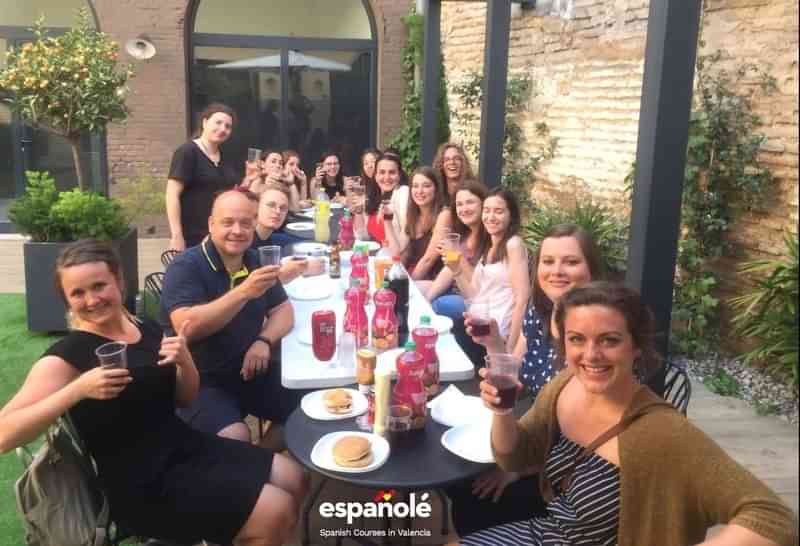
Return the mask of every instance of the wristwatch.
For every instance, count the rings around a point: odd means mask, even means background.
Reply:
[[[263,342],[269,346],[271,352],[273,348],[272,343],[267,337],[263,336],[258,336],[257,339],[258,340]]]

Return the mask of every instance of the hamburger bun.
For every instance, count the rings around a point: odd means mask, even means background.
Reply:
[[[353,435],[354,436],[345,436],[336,441],[332,449],[333,458],[336,464],[343,467],[356,468],[362,468],[367,466],[373,462],[373,455],[370,441],[366,437]]]
[[[333,389],[325,392],[323,396],[323,402],[327,411],[334,414],[342,414],[349,413],[352,409],[352,397],[350,393],[343,389]]]

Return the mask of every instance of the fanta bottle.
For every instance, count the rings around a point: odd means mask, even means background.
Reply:
[[[398,328],[399,324],[396,316],[394,312],[394,307],[396,298],[395,293],[388,289],[388,282],[384,282],[381,288],[376,291],[373,297],[375,305],[375,310],[372,321],[371,337],[373,346],[379,353],[398,346]]]

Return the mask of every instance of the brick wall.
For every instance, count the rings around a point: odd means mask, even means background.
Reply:
[[[533,193],[536,198],[571,199],[576,189],[589,191],[600,199],[616,204],[627,204],[622,196],[623,180],[635,158],[648,10],[647,0],[573,0],[571,19],[542,14],[543,1],[536,12],[523,12],[523,17],[512,19],[509,72],[529,72],[535,82],[537,95],[532,99],[529,112],[519,118],[533,147],[537,146],[534,132],[535,124],[544,120],[559,142],[555,158],[544,165],[535,182]],[[756,94],[757,109],[764,122],[763,132],[770,138],[761,158],[779,179],[772,197],[759,211],[740,218],[732,236],[742,259],[782,253],[781,231],[798,227],[798,0],[715,0],[706,2],[705,25],[706,54],[724,48],[736,59],[768,65],[778,81],[779,93],[767,98]],[[442,28],[445,69],[452,83],[469,70],[482,70],[485,21],[485,3],[443,3]],[[724,264],[724,289],[728,293],[735,279],[735,264]],[[462,127],[453,127],[455,140],[470,132]],[[451,108],[458,108],[456,97],[450,96]]]
[[[173,150],[187,138],[187,76],[185,46],[186,21],[189,4],[188,0],[94,0],[100,28],[121,43],[144,33],[149,36],[157,48],[157,56],[145,62],[135,62],[136,76],[131,83],[131,93],[128,104],[132,113],[126,124],[110,126],[108,133],[108,161],[112,181],[138,174],[166,175]],[[400,18],[408,12],[412,0],[370,0],[378,31],[378,140],[380,146],[399,127],[403,87],[400,63],[400,51],[405,41],[405,30]],[[147,225],[155,224],[157,235],[165,235],[165,223],[147,219]],[[124,52],[123,61],[132,61]]]

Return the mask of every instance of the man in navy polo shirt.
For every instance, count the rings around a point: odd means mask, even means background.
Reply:
[[[179,415],[196,429],[243,441],[250,441],[250,432],[243,420],[247,414],[283,423],[299,402],[299,395],[281,387],[279,363],[275,362],[277,342],[292,329],[294,318],[293,309],[278,278],[279,266],[260,267],[258,253],[250,248],[255,229],[258,203],[255,194],[230,189],[215,198],[209,222],[209,236],[199,245],[188,249],[176,257],[166,273],[161,301],[161,318],[177,331],[188,320],[191,324],[190,348],[202,377],[199,395],[190,407],[179,410]]]

